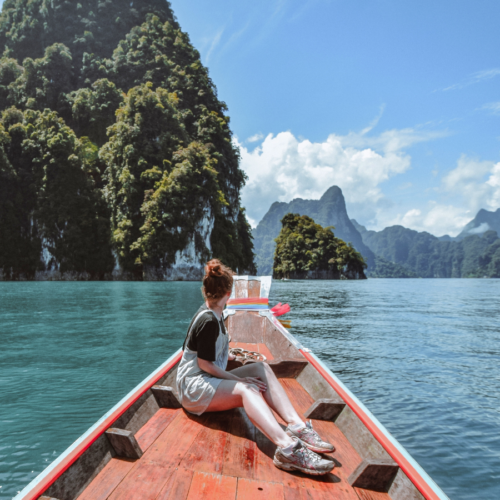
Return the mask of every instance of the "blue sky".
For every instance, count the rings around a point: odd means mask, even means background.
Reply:
[[[500,38],[498,27],[500,4],[497,0],[421,0],[413,2],[385,0],[172,0],[172,7],[183,29],[188,32],[218,90],[219,98],[228,104],[232,130],[242,153],[242,167],[250,178],[241,196],[252,224],[259,221],[274,201],[288,201],[296,197],[317,198],[333,183],[342,187],[350,216],[376,230],[396,223],[438,235],[455,234],[482,208],[493,210],[500,207]]]
[[[172,0],[172,6],[183,29],[189,33],[217,87],[221,99],[228,103],[232,129],[242,152],[242,165],[250,179],[242,197],[251,221],[258,222],[274,200],[288,201],[296,197],[318,198],[328,186],[336,182],[344,191],[350,216],[376,230],[397,223],[436,234],[455,233],[482,208],[492,210],[500,207],[500,37],[499,33],[500,3],[496,0],[453,0],[406,2],[391,0],[211,0]]]

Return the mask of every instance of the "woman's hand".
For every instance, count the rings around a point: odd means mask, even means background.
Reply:
[[[231,361],[236,359],[236,356],[230,353],[228,355],[228,360]]]
[[[267,385],[258,377],[242,377],[244,378],[240,378],[240,381],[246,384],[256,386],[259,390],[261,392],[266,392],[267,390]]]

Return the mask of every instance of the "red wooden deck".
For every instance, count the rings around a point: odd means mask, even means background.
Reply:
[[[313,500],[328,499],[351,500],[390,500],[388,494],[354,489],[347,483],[347,478],[361,461],[360,457],[333,422],[315,421],[314,426],[322,436],[335,444],[337,450],[333,455],[337,463],[336,468],[328,475],[316,477],[298,473],[287,473],[276,468],[272,462],[275,446],[253,426],[242,409],[206,414],[199,417],[188,414],[184,410],[160,409],[135,436],[145,452],[141,459],[134,461],[116,458],[111,460],[79,498],[79,500],[174,500],[217,499],[254,500],[261,499]],[[295,379],[280,379],[282,384],[298,410],[303,413],[314,401]],[[245,348],[253,347],[249,343]]]

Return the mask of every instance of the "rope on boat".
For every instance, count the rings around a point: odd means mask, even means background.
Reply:
[[[245,364],[249,362],[262,362],[267,360],[266,356],[260,353],[239,348],[231,348],[229,351],[230,354],[235,356],[235,360],[239,361]]]

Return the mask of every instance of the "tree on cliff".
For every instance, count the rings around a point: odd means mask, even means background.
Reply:
[[[47,109],[43,112],[27,110],[23,113],[13,107],[3,112],[2,121],[3,142],[0,155],[4,160],[4,178],[9,189],[0,208],[4,220],[0,221],[0,231],[8,237],[1,240],[0,245],[3,256],[3,267],[7,277],[18,269],[22,269],[28,278],[38,271],[46,271],[39,259],[42,245],[46,253],[46,264],[63,272],[86,273],[95,279],[101,276],[114,264],[110,248],[109,212],[92,179],[92,155],[88,150],[89,144],[84,140],[79,140],[72,131],[56,113]]]
[[[362,256],[349,244],[340,239],[335,237],[331,227],[324,228],[309,217],[289,213],[281,219],[282,229],[276,241],[276,247],[274,259],[273,274],[276,278],[294,278],[298,279],[307,277],[309,272],[321,274],[333,279],[348,279],[365,278],[364,271],[366,264]]]
[[[114,269],[113,252],[124,270],[140,278],[146,266],[168,268],[186,247],[192,248],[200,262],[211,254],[220,257],[235,270],[250,271],[254,269],[251,232],[240,203],[240,192],[246,178],[239,166],[239,153],[233,144],[226,104],[218,99],[216,89],[189,38],[180,28],[166,0],[79,0],[5,0],[0,18],[0,109],[3,113],[0,144],[0,269],[5,277],[30,276],[47,266],[49,253],[53,269],[103,276]]]

